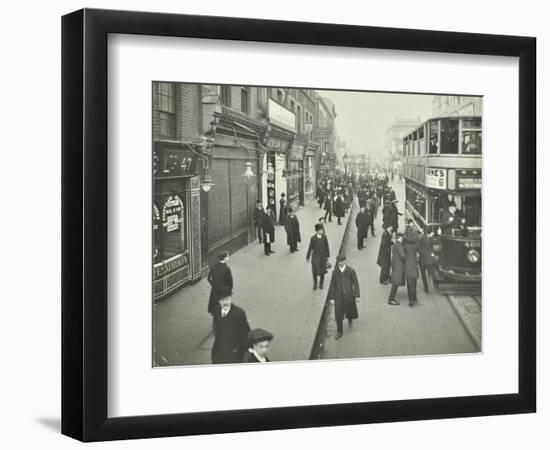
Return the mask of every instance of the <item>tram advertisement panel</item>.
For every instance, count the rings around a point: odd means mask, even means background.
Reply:
[[[446,169],[436,168],[425,168],[425,185],[430,188],[437,189],[446,189],[447,185],[447,173]]]

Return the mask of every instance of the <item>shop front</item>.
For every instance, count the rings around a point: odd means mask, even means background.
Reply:
[[[279,201],[283,192],[288,199],[289,195],[287,177],[288,177],[287,158],[291,135],[285,138],[277,136],[269,136],[266,141],[265,146],[265,153],[263,159],[263,166],[262,189],[264,202],[263,207],[270,209],[273,216],[277,221],[279,218]]]
[[[153,178],[154,186],[152,212],[153,232],[153,300],[159,300],[185,284],[201,277],[200,228],[200,182],[198,174],[199,166],[196,155],[182,144],[155,142],[153,157]]]
[[[306,150],[304,158],[304,203],[307,203],[317,197],[315,192],[317,183],[316,158],[316,147],[310,143]]]
[[[289,166],[286,174],[287,182],[287,189],[288,205],[295,210],[300,206],[304,205],[304,163],[303,159],[304,153],[304,143],[294,142],[289,153]]]

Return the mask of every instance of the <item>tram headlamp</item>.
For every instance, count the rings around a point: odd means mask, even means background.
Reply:
[[[474,264],[480,261],[480,255],[478,251],[473,249],[471,249],[467,252],[466,257],[466,258],[470,263]]]

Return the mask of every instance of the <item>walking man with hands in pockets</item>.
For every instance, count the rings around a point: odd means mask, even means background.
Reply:
[[[346,264],[346,257],[340,254],[337,258],[337,267],[334,269],[329,288],[328,298],[334,306],[334,311],[337,328],[336,340],[340,339],[343,335],[343,320],[347,317],[349,329],[351,329],[353,320],[358,318],[358,314],[357,303],[359,302],[360,292],[357,275],[354,269]]]

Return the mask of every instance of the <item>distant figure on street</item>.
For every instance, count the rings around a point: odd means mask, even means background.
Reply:
[[[325,199],[325,192],[323,188],[324,187],[319,186],[318,189],[318,199],[317,199],[319,206],[319,208],[323,208],[324,203]]]
[[[417,232],[412,227],[409,222],[404,233],[403,244],[405,255],[405,275],[410,308],[417,303],[417,293],[416,289],[417,285],[417,280],[419,276],[418,263],[418,243],[419,237]]]
[[[435,262],[435,257],[433,252],[432,241],[434,233],[429,231],[428,227],[424,227],[423,232],[419,238],[418,247],[419,257],[418,261],[420,274],[423,282],[424,291],[427,295],[429,292],[429,285],[427,275],[428,272],[433,278],[433,269]]]
[[[257,202],[256,207],[253,212],[253,219],[255,230],[259,240],[259,244],[263,242],[262,235],[262,219],[265,212],[262,206],[261,207],[261,202]]]
[[[338,226],[342,224],[341,220],[345,215],[345,205],[342,193],[339,193],[336,198],[334,202],[333,210],[334,214],[337,218],[338,222]]]
[[[364,247],[364,240],[367,236],[367,228],[369,224],[369,218],[366,212],[365,213],[366,208],[364,204],[362,204],[359,211],[356,216],[355,222],[357,230],[357,248],[361,251]]]
[[[384,230],[381,237],[380,245],[378,254],[377,263],[380,268],[380,275],[379,279],[380,283],[386,285],[390,283],[391,255],[392,247],[393,243],[392,239],[393,229],[391,225],[388,225]]]
[[[227,264],[229,257],[229,252],[225,251],[218,255],[218,261],[211,269],[208,275],[207,280],[211,286],[211,290],[208,305],[208,313],[213,315],[219,298],[221,289],[225,287],[233,290],[233,280],[232,273]]]
[[[365,212],[366,212],[368,220],[366,233],[368,236],[369,227],[370,229],[372,238],[373,237],[375,237],[374,224],[374,205],[373,200],[369,199],[368,199],[366,203],[366,208]]]
[[[290,252],[293,253],[298,251],[298,243],[301,242],[300,227],[298,219],[294,212],[292,208],[288,208],[288,214],[286,220],[285,226],[285,230],[287,234],[287,243],[290,248]]]
[[[325,214],[324,218],[326,223],[328,216],[328,222],[332,222],[333,202],[333,194],[329,192],[328,192],[326,196],[325,197],[325,201],[324,206]]]
[[[323,289],[324,278],[327,271],[327,262],[330,255],[329,245],[322,224],[316,224],[315,229],[316,233],[311,237],[306,257],[307,263],[311,260],[313,279],[314,283],[312,289],[316,290],[318,285],[317,282],[317,277],[319,277],[319,288]]]
[[[355,270],[346,264],[346,259],[344,255],[337,256],[337,266],[334,270],[332,275],[329,289],[328,298],[334,306],[334,311],[337,328],[336,340],[340,339],[343,334],[343,321],[345,317],[348,321],[348,325],[351,329],[353,320],[358,319],[357,303],[359,302],[360,294],[358,279]]]
[[[275,251],[271,250],[271,245],[275,240],[275,231],[273,218],[270,211],[269,205],[266,209],[262,218],[262,228],[264,247],[264,254],[268,256]]]
[[[214,311],[214,341],[211,355],[213,364],[239,363],[243,362],[244,354],[247,348],[247,340],[250,329],[245,312],[243,309],[232,303],[232,291],[227,287],[220,289],[220,297],[218,301],[218,305]]]
[[[282,193],[279,202],[280,206],[279,213],[279,225],[285,225],[286,221],[287,214],[286,197],[285,193]]]
[[[273,339],[273,334],[261,328],[257,328],[251,330],[248,334],[248,350],[245,355],[244,360],[245,363],[264,363],[269,361],[267,354],[269,350],[270,344]]]
[[[395,299],[399,286],[405,286],[405,269],[404,265],[405,257],[405,253],[403,245],[403,233],[397,233],[395,241],[392,248],[391,271],[390,282],[391,280],[391,288],[389,296],[388,303],[395,306],[400,305]]]
[[[386,228],[391,225],[391,205],[389,201],[389,200],[384,202],[384,206],[382,210],[383,229],[384,228]]]
[[[390,223],[395,231],[399,230],[398,229],[398,224],[399,216],[400,216],[404,215],[398,210],[397,206],[398,200],[393,200],[391,201],[390,212]]]

